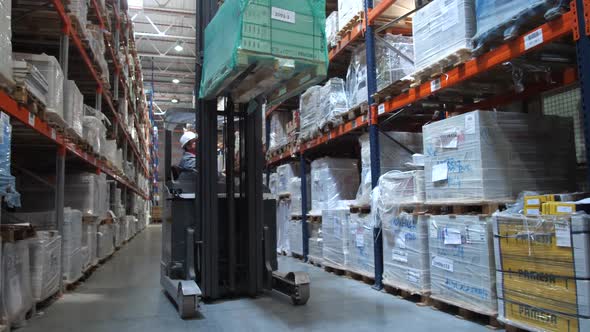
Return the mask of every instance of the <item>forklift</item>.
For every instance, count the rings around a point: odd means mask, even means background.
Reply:
[[[175,304],[182,319],[197,316],[199,303],[222,299],[258,296],[268,291],[275,290],[289,297],[294,305],[306,305],[310,295],[310,278],[306,272],[278,272],[276,244],[276,202],[263,182],[264,155],[262,147],[262,115],[263,101],[259,96],[246,104],[231,101],[231,91],[226,90],[215,100],[198,100],[195,109],[168,108],[165,117],[165,178],[161,272],[161,287]],[[194,124],[199,137],[196,159],[196,168],[194,172],[181,172],[172,165],[172,131],[185,123]],[[208,21],[212,18],[217,7],[217,0],[197,0],[197,49],[202,55],[203,45],[203,32]],[[224,172],[218,169],[218,141],[223,141]],[[198,95],[202,69],[202,57],[196,67],[195,90]]]

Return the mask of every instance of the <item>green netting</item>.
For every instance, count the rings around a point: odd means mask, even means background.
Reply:
[[[243,86],[240,96],[251,96],[255,94],[282,99],[300,92],[307,87],[325,78],[328,64],[327,46],[325,32],[325,0],[227,0],[219,9],[216,15],[205,30],[205,41],[204,62],[200,92],[200,98],[210,99],[216,97],[246,69],[257,63],[258,76],[255,81],[248,82],[253,92],[245,93]]]

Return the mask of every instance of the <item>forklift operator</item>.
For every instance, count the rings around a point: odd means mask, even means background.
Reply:
[[[183,150],[183,154],[178,166],[181,172],[187,171],[194,172],[196,167],[196,155],[197,143],[198,135],[191,131],[186,131],[180,139],[180,143]]]

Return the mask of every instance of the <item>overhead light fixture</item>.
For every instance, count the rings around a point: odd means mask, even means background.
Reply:
[[[173,78],[172,82],[175,84],[179,84],[180,82],[180,80],[175,78],[174,80]]]
[[[177,52],[179,52],[183,51],[183,47],[181,43],[179,42],[174,46],[174,50]]]
[[[175,98],[174,98],[170,101],[174,104],[175,104],[179,102],[179,100]]]

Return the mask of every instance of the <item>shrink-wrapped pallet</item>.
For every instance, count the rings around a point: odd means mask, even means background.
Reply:
[[[406,163],[411,162],[413,153],[422,153],[422,133],[396,132],[388,132],[384,133],[380,132],[379,137],[380,150],[379,152],[380,168],[381,174],[394,170],[400,170],[407,169]],[[358,138],[361,148],[361,183],[358,190],[356,200],[358,205],[368,205],[372,202],[370,195],[372,190],[370,141],[369,134],[364,134]]]
[[[291,203],[290,212],[291,216],[298,216],[302,215],[302,186],[300,177],[293,177],[288,184],[288,189],[291,194],[290,199]],[[306,186],[308,195],[307,196],[307,208],[309,212],[311,205],[311,195],[309,194],[311,191],[311,179],[308,173]]]
[[[328,63],[325,30],[325,0],[295,2],[288,0],[226,0],[205,30],[205,42],[203,72],[201,86],[200,97],[209,99],[218,95],[241,74],[255,66],[254,72],[241,78],[240,83],[231,89],[233,100],[237,102],[248,102],[258,96],[266,96],[271,104],[275,104],[298,94],[307,88],[323,80],[326,76]]]
[[[314,214],[319,215],[323,209],[332,209],[339,205],[340,201],[345,200],[351,200],[355,199],[359,184],[358,165],[356,159],[350,159],[325,157],[313,161],[311,164],[311,196],[312,204],[310,214]]]
[[[98,226],[97,239],[97,258],[100,260],[104,259],[111,255],[114,251],[114,243],[115,245],[114,236],[114,224],[102,224]]]
[[[349,254],[348,253],[349,230],[350,218],[350,210],[348,206],[351,202],[349,201],[338,201],[333,208],[322,210],[322,224],[323,246],[323,263],[332,267],[344,270],[348,263]]]
[[[345,81],[340,78],[330,78],[319,90],[320,95],[319,110],[320,116],[319,127],[323,128],[328,125],[334,126],[340,124],[342,120],[341,116],[349,111],[347,97],[345,87]]]
[[[290,219],[288,225],[289,251],[290,253],[302,256],[303,254],[303,249],[302,226],[302,221],[300,220]]]
[[[11,1],[2,1],[0,4],[0,84],[3,85],[5,84],[9,86],[13,84],[12,61],[12,46],[11,42],[12,38],[11,21]]]
[[[81,249],[82,245],[82,215],[81,211],[68,208],[64,208],[64,222],[62,240],[62,257],[64,276],[64,281],[67,283],[72,283],[78,280],[82,276],[83,260]]]
[[[494,214],[494,242],[499,313],[499,319],[511,325],[531,331],[585,331],[590,329],[590,218],[586,214],[553,216],[527,216],[503,212]]]
[[[314,137],[319,131],[320,112],[319,111],[321,98],[320,94],[321,86],[312,86],[300,96],[300,130],[299,139],[302,141],[306,141]]]
[[[573,190],[575,186],[575,158],[572,123],[571,119],[560,117],[508,112],[496,112],[474,111],[423,126],[424,140],[426,201],[432,203],[499,201],[513,200],[521,192],[527,190],[541,192],[560,192]]]
[[[432,298],[476,312],[492,316],[497,313],[496,281],[492,233],[492,217],[477,215],[431,215],[429,222],[429,237],[431,292]]]
[[[269,151],[273,151],[280,148],[284,146],[288,143],[287,125],[292,119],[292,113],[290,112],[276,111],[271,113],[270,118],[270,140]]]
[[[290,191],[293,187],[289,185],[292,179],[300,174],[299,162],[293,162],[278,166],[276,172],[278,177],[277,190],[277,195],[294,194]]]
[[[86,270],[89,268],[98,264],[97,247],[97,227],[96,220],[84,220],[82,226],[82,247],[87,247],[88,255],[84,258],[83,265],[83,269]]]
[[[88,5],[86,0],[70,0],[67,4],[68,11],[73,14],[73,17],[78,21],[74,23],[76,23],[80,28],[85,29],[87,23],[88,9]]]
[[[335,47],[339,41],[338,34],[339,29],[338,24],[338,13],[337,11],[333,11],[326,19],[326,36],[329,48]]]
[[[30,265],[32,293],[34,301],[39,302],[43,301],[60,290],[59,289],[61,276],[62,240],[57,231],[36,231],[36,237],[30,240]]]
[[[317,264],[321,264],[323,261],[323,244],[322,225],[321,220],[312,220],[308,219],[307,224],[308,222],[309,247],[309,251],[308,258],[312,261]]]
[[[94,152],[97,153],[102,154],[103,145],[106,139],[106,128],[100,119],[94,116],[85,115],[82,120],[83,126],[83,139],[92,147]]]
[[[21,326],[25,321],[26,314],[32,307],[34,303],[32,294],[31,285],[29,246],[29,239],[12,242],[2,242],[2,301],[0,301],[0,309],[10,324],[14,327]]]
[[[391,215],[387,218],[382,219],[383,245],[383,259],[384,263],[383,278],[383,282],[387,285],[408,291],[412,293],[423,294],[430,291],[430,257],[428,243],[428,237],[429,217],[422,215],[406,213],[402,212],[396,215]]]
[[[289,243],[290,215],[290,209],[291,203],[287,200],[279,200],[277,203],[277,219],[276,226],[277,236],[276,234],[277,242],[277,252],[290,252]]]
[[[64,191],[64,204],[71,207],[82,211],[85,216],[101,217],[105,215],[109,208],[108,199],[108,187],[105,174],[98,175],[90,173],[80,173],[67,176]]]
[[[421,71],[429,66],[434,64],[453,55],[458,55],[463,52],[469,53],[472,49],[472,38],[476,31],[475,8],[475,4],[473,0],[435,0],[416,12],[412,21],[412,26],[414,42],[415,66],[417,72]]]
[[[278,195],[278,173],[274,172],[270,174],[269,179],[268,185],[270,192],[274,195]]]
[[[83,126],[82,122],[84,105],[83,102],[83,96],[76,85],[74,81],[70,80],[66,80],[66,89],[64,92],[64,119],[69,128],[71,128],[79,137],[83,137]]]
[[[350,271],[373,279],[375,266],[374,265],[374,239],[373,234],[374,224],[373,215],[370,213],[353,213],[350,215],[349,230],[349,241],[347,242],[348,250],[348,259],[346,267]]]
[[[11,173],[12,148],[11,144],[12,140],[12,126],[10,123],[10,117],[6,114],[0,111],[0,189],[0,195],[9,207],[20,207],[21,204],[20,199],[20,195],[16,190],[15,178]]]
[[[123,239],[121,235],[121,222],[119,221],[113,224],[113,232],[114,244],[115,248],[119,248],[122,244],[123,243]]]

